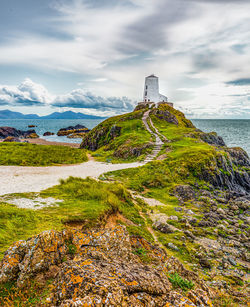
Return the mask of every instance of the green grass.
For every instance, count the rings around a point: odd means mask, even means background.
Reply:
[[[81,163],[87,161],[87,156],[85,150],[63,146],[47,145],[40,145],[24,143],[0,143],[0,165],[9,165],[32,166],[44,166],[66,164],[72,164]]]
[[[101,123],[96,127],[89,133],[85,137],[89,142],[93,142],[97,141],[98,148],[93,154],[97,161],[106,161],[114,163],[123,162],[130,162],[138,160],[143,160],[150,151],[151,153],[153,146],[149,143],[153,141],[151,135],[145,128],[141,119],[144,111],[137,111],[135,112],[113,117],[110,118]],[[114,138],[111,137],[110,132],[112,127],[115,126],[120,127],[121,129],[120,135]],[[139,150],[140,152],[138,157],[134,150]],[[144,148],[146,143],[147,147]],[[86,148],[89,149],[88,145]]]
[[[152,241],[152,238],[146,227],[144,219],[139,215],[140,205],[134,204],[128,191],[120,184],[113,184],[100,182],[89,178],[85,179],[69,177],[71,178],[61,181],[61,184],[48,189],[40,193],[41,198],[52,197],[63,200],[63,202],[58,202],[57,206],[43,208],[39,210],[21,209],[13,205],[0,202],[0,256],[2,256],[4,251],[15,241],[28,238],[43,231],[52,229],[59,230],[63,229],[67,223],[81,222],[84,227],[92,227],[96,225],[102,225],[105,221],[105,216],[111,213],[119,212],[127,219],[131,221],[133,225],[128,227],[129,232],[134,235],[140,235]],[[28,197],[28,195],[19,194],[14,197]]]
[[[168,278],[169,280],[172,284],[174,288],[180,288],[185,291],[192,289],[194,287],[194,283],[193,282],[186,279],[184,279],[177,273],[173,273],[175,274],[169,274]]]

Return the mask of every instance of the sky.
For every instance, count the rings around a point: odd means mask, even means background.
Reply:
[[[98,115],[108,116],[130,112],[142,98],[145,77],[153,73],[159,77],[160,92],[168,97],[175,107],[183,111],[188,118],[232,118],[241,119],[250,118],[250,0],[80,0],[0,0],[0,110],[7,109],[24,113],[35,113],[43,115],[58,111],[72,111]]]

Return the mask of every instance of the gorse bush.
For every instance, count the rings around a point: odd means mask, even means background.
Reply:
[[[87,161],[87,156],[85,151],[81,149],[73,148],[64,146],[46,145],[41,145],[22,143],[0,143],[0,165],[9,165],[32,166],[46,166],[51,165],[70,164],[81,163]]]

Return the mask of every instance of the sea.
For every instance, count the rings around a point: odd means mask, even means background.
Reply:
[[[35,129],[37,133],[40,137],[50,141],[80,143],[82,139],[71,139],[64,136],[57,136],[56,134],[58,130],[69,126],[73,126],[77,124],[81,124],[91,129],[98,125],[104,119],[73,119],[75,120],[67,119],[16,119],[6,120],[8,119],[0,120],[0,126],[8,126],[13,127],[20,130],[29,130],[28,125],[34,125],[38,127],[29,129]],[[244,119],[240,120],[236,119],[192,119],[193,124],[199,129],[205,132],[210,132],[214,131],[223,138],[227,146],[232,147],[241,147],[246,151],[250,157],[250,119]],[[47,131],[54,132],[55,134],[54,136],[43,137],[43,133]]]

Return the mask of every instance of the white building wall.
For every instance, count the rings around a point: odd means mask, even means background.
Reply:
[[[159,102],[168,102],[168,98],[166,96],[159,94]]]
[[[155,103],[159,102],[159,86],[158,77],[152,75],[145,78],[144,96],[143,98],[144,102],[155,102]]]

